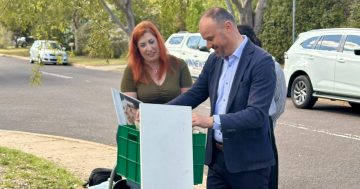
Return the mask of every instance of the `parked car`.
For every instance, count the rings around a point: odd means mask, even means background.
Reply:
[[[33,44],[35,40],[34,37],[30,36],[26,37],[20,37],[16,39],[16,45],[15,43],[16,47],[22,46],[20,47],[25,47],[29,45],[32,45]]]
[[[354,28],[332,28],[328,29],[321,29],[308,31],[300,34],[295,42],[284,55],[285,61],[284,71],[288,89],[288,96],[290,96],[294,105],[298,108],[312,108],[318,98],[323,98],[346,101],[354,108],[359,109],[360,107],[360,29]]]
[[[197,78],[201,72],[206,60],[210,54],[210,50],[206,46],[206,41],[201,37],[200,33],[179,32],[173,34],[166,40],[165,44],[170,54],[182,59],[186,62],[189,68],[192,77]]]
[[[65,48],[60,46],[58,42],[54,41],[46,40],[36,40],[30,49],[30,63],[38,62],[46,64],[48,63],[55,64],[68,64],[68,56],[66,52],[65,53]]]

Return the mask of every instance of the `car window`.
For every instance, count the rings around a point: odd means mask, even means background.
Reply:
[[[199,43],[199,47],[203,47],[208,45],[207,44],[206,40],[204,40],[201,36]]]
[[[61,49],[60,45],[56,43],[47,43],[47,48],[50,49]]]
[[[201,37],[197,36],[193,36],[189,37],[189,38],[187,42],[187,46],[192,49],[197,49],[199,48],[198,43],[199,45],[199,41]]]
[[[337,51],[339,46],[339,45],[342,35],[326,35],[317,43],[316,48],[316,49],[320,50],[331,51]]]
[[[345,42],[343,50],[343,52],[347,53],[351,53],[353,54],[355,49],[360,49],[360,36],[354,35],[348,35]]]
[[[52,42],[42,42],[42,48],[47,49],[53,50],[54,49],[61,49],[61,47],[58,43]]]
[[[177,36],[170,38],[169,44],[176,45],[180,44],[182,41],[184,37],[182,36]]]
[[[303,48],[308,49],[312,49],[314,45],[319,37],[320,36],[314,36],[316,37],[312,37],[306,40],[300,44]]]

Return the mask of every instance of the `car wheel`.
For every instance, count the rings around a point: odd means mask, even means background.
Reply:
[[[355,110],[358,110],[359,112],[360,108],[360,103],[349,102],[350,106]]]
[[[30,64],[33,64],[35,62],[31,54],[30,53],[29,60]]]
[[[317,100],[318,99],[312,96],[313,90],[311,83],[308,77],[304,75],[301,75],[296,78],[292,84],[291,91],[291,98],[294,105],[298,108],[305,109],[312,108],[315,103]]]

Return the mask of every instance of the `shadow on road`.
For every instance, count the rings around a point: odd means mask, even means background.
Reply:
[[[360,110],[357,110],[348,106],[343,105],[339,104],[329,104],[317,103],[313,108],[313,110],[325,112],[331,113],[342,114],[350,116],[356,116],[356,117],[360,116]]]

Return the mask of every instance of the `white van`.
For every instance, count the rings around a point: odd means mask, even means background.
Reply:
[[[187,63],[192,77],[197,78],[201,72],[206,60],[210,54],[210,50],[206,46],[206,41],[201,37],[200,33],[179,32],[173,34],[166,40],[165,44],[170,54],[182,59]]]

